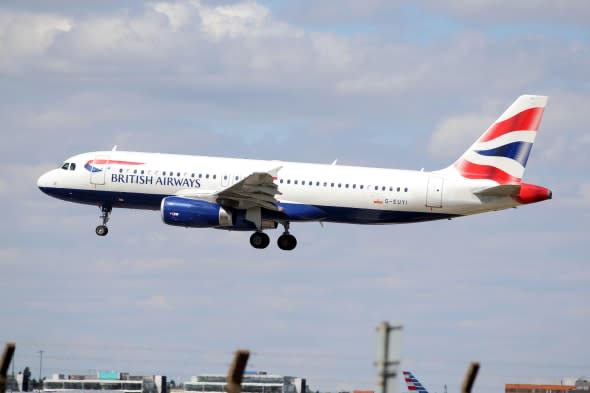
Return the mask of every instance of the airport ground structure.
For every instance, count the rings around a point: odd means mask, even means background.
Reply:
[[[580,377],[572,384],[551,385],[543,384],[505,384],[505,393],[590,393],[590,383],[586,377]]]
[[[43,392],[88,393],[95,391],[119,393],[225,393],[227,384],[226,376],[221,374],[202,374],[191,377],[189,381],[183,383],[178,386],[170,386],[166,376],[157,375],[151,376],[133,375],[111,371],[100,371],[95,374],[83,375],[75,375],[55,374],[43,381]],[[268,374],[264,372],[247,372],[242,377],[241,391],[245,393],[305,393],[307,389],[305,378]],[[23,392],[22,373],[15,378],[9,378],[7,392]]]
[[[306,393],[306,378],[266,374],[266,372],[247,372],[242,376],[241,391],[245,393]],[[200,374],[202,375],[193,376],[190,381],[183,383],[185,393],[225,393],[227,384],[225,375],[217,374]]]

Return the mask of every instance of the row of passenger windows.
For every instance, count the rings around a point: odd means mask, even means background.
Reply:
[[[357,184],[343,183],[325,182],[315,181],[317,182],[301,180],[303,181],[294,180],[292,181],[289,179],[285,180],[280,178],[280,183],[292,184],[296,185],[300,184],[303,186],[307,185],[312,186],[324,187],[328,187],[335,188],[333,187],[342,188],[347,188],[357,189]],[[375,191],[382,190],[380,191],[385,191],[389,190],[391,192],[395,191],[400,192],[402,191],[402,187],[384,186],[379,186],[375,185],[377,186],[373,186]],[[365,185],[360,184],[362,185],[358,185],[358,189],[362,190],[365,189]],[[408,188],[404,186],[403,192],[408,192]],[[370,186],[366,186],[367,189],[370,189]]]
[[[159,176],[161,171],[157,171],[147,170],[140,170],[134,169],[133,171],[130,169],[124,170],[123,168],[119,168],[119,173],[130,173],[143,175],[147,174],[148,175],[152,175]],[[189,174],[185,172],[185,173],[170,171],[162,171],[160,176],[175,176],[179,177],[182,175],[185,177],[189,177]],[[196,178],[194,177],[209,179],[209,178],[214,179],[218,179],[216,174],[209,175],[211,174],[198,174],[198,177],[195,173],[191,173],[190,176],[192,178]],[[228,180],[228,175],[224,176],[224,180]],[[235,181],[239,180],[239,176],[235,176]]]
[[[315,182],[302,180],[301,181],[288,179],[279,179],[280,184],[311,186],[323,187],[353,189],[369,190],[371,186],[360,185],[347,183],[324,182],[316,181]],[[376,185],[372,186],[375,191],[408,192],[408,187],[380,186]],[[217,174],[199,174],[191,173],[189,177],[193,178],[197,177],[200,179],[204,178],[207,179],[217,179]],[[162,171],[161,176],[175,176],[180,177],[182,172],[167,171]],[[135,169],[131,172],[134,174],[146,175],[152,175],[152,170],[147,171]],[[123,168],[119,168],[119,173],[130,173],[131,169],[124,170]],[[224,175],[222,180],[228,180],[230,176]],[[240,180],[240,176],[235,176],[234,179],[236,182]],[[159,171],[154,171],[154,175],[159,175]],[[185,178],[189,176],[189,173],[184,173]]]

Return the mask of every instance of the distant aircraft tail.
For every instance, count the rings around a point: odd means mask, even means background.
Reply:
[[[411,372],[407,371],[403,371],[403,373],[406,383],[408,387],[408,391],[411,393],[417,392],[418,393],[428,393],[428,392]]]
[[[522,181],[527,161],[537,133],[548,98],[547,96],[523,95],[516,99],[513,103],[486,131],[458,160],[447,169],[457,171],[461,176],[471,179],[489,179],[501,184],[518,184]]]

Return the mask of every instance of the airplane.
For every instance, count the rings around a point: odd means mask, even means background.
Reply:
[[[428,393],[428,392],[418,380],[411,372],[407,371],[403,371],[404,378],[406,383],[408,387],[408,392],[411,393]]]
[[[65,160],[62,166],[40,176],[37,183],[41,191],[50,196],[71,202],[98,206],[101,210],[101,224],[96,227],[96,234],[104,237],[108,232],[107,223],[113,208],[159,210],[164,224],[183,227],[252,231],[250,242],[254,248],[265,249],[271,241],[265,230],[274,229],[280,224],[285,229],[276,241],[281,250],[293,250],[298,242],[289,230],[292,222],[327,222],[357,224],[384,224],[411,223],[452,218],[511,208],[551,199],[553,193],[545,187],[522,182],[523,175],[548,98],[536,95],[521,95],[453,164],[433,172],[337,165],[261,160],[121,151],[99,151],[79,154]]]

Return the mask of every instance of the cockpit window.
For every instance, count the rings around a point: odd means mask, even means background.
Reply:
[[[76,169],[76,165],[75,163],[71,163],[70,166],[69,170],[70,169],[72,171],[74,171]]]
[[[68,170],[70,164],[66,162],[66,163],[63,164],[61,168],[61,169]]]

